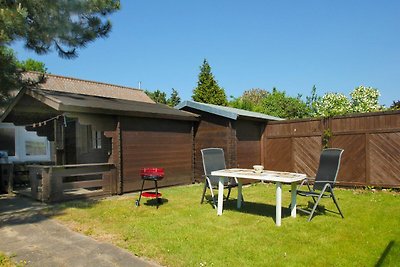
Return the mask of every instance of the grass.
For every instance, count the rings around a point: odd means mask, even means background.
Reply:
[[[142,206],[135,207],[136,196],[124,196],[98,201],[76,201],[58,205],[52,211],[55,217],[75,230],[101,240],[111,242],[139,256],[151,259],[163,265],[172,266],[316,266],[396,266],[400,260],[400,194],[396,192],[352,190],[339,189],[335,192],[345,217],[328,212],[315,216],[309,224],[306,214],[298,214],[298,218],[291,218],[289,209],[284,208],[281,228],[275,226],[275,186],[271,184],[256,184],[242,189],[246,201],[241,210],[236,210],[236,200],[227,201],[224,205],[224,214],[218,217],[210,204],[198,204],[203,185],[196,185],[168,188],[161,190],[166,200],[158,209],[153,205],[146,205],[146,199],[142,199]],[[290,202],[289,186],[283,186],[283,206],[287,206]],[[336,210],[331,199],[324,199],[321,204],[327,209]],[[298,198],[298,205],[307,206],[308,198]],[[233,191],[231,196],[236,197],[237,192]]]
[[[15,265],[12,260],[8,256],[1,252],[0,253],[0,266],[5,267],[14,267]]]
[[[0,266],[3,267],[21,267],[26,265],[28,263],[25,261],[21,261],[18,263],[16,263],[11,259],[16,256],[14,255],[8,256],[4,253],[0,251]]]

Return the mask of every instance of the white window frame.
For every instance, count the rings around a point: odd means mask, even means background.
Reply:
[[[94,130],[92,127],[92,148],[95,149],[101,149],[102,147],[102,137],[103,133],[100,131]]]

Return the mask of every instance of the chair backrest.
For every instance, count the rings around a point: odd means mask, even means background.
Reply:
[[[211,172],[217,170],[226,169],[226,167],[224,153],[223,149],[219,148],[206,148],[201,150],[204,171],[204,175],[208,177],[213,185],[217,184],[219,179],[218,177],[211,176]]]
[[[313,189],[316,190],[322,190],[325,185],[328,181],[333,189],[339,171],[341,156],[343,152],[343,149],[333,148],[323,149],[320,158],[319,166],[317,172]]]

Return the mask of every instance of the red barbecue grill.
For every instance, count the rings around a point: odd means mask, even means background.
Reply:
[[[139,195],[139,199],[135,202],[136,206],[140,206],[140,201],[142,196],[148,198],[156,198],[157,205],[157,209],[158,207],[161,202],[161,198],[162,194],[158,192],[158,183],[156,183],[164,178],[164,169],[162,168],[141,168],[140,173],[142,181],[142,185],[141,190]],[[146,180],[149,181],[154,181],[155,185],[155,192],[143,192],[143,190],[144,184]]]

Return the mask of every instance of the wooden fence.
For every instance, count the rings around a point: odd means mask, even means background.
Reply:
[[[365,186],[400,187],[400,111],[360,114],[322,119],[313,119],[270,122],[265,129],[263,141],[264,158],[263,163],[267,169],[287,171],[293,171],[305,173],[310,176],[314,176],[319,162],[319,156],[323,146],[340,148],[344,149],[338,180],[338,184],[349,186]]]

